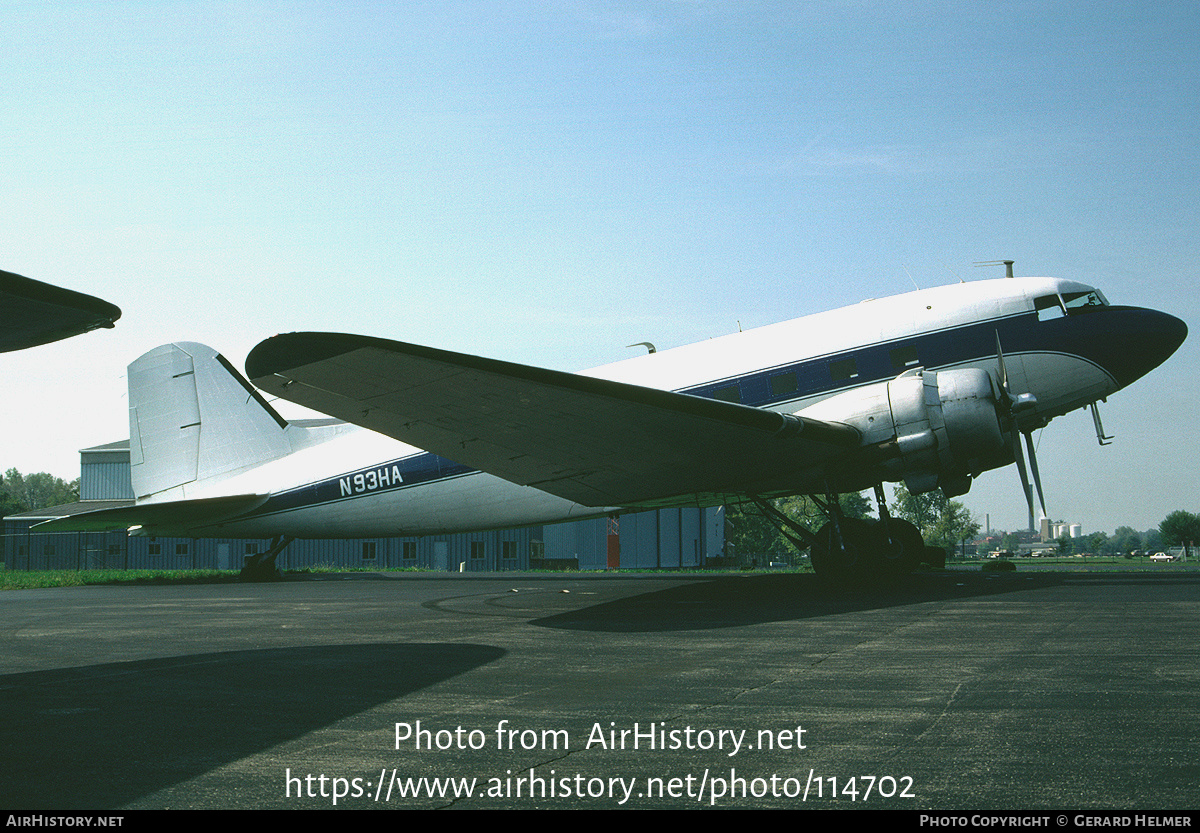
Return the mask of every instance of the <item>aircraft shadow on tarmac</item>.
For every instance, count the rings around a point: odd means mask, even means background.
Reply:
[[[990,574],[949,572],[942,574],[915,574],[894,579],[884,586],[853,588],[832,588],[813,575],[789,574],[721,577],[606,602],[582,609],[534,619],[531,624],[552,628],[616,632],[650,632],[747,626],[765,622],[798,620],[905,605],[1032,590],[1062,583],[1061,574]]]
[[[0,732],[3,756],[0,806],[23,810],[112,809],[355,714],[499,659],[507,652],[497,647],[466,644],[362,644],[270,649],[204,654],[0,676],[0,708],[5,716]]]

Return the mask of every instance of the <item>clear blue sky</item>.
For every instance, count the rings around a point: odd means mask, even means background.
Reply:
[[[1200,511],[1197,474],[1200,194],[1200,5],[1193,2],[559,2],[13,2],[0,4],[0,268],[106,298],[125,311],[117,328],[1,358],[0,467],[77,477],[79,448],[127,437],[124,366],[159,343],[193,339],[219,348],[239,367],[253,344],[276,332],[315,328],[379,335],[572,371],[626,357],[630,342],[649,340],[664,348],[900,291],[1002,274],[971,267],[974,261],[1014,258],[1019,273],[1080,279],[1100,286],[1112,301],[1160,308],[1184,318],[1194,335],[1169,363],[1102,408],[1114,446],[1098,448],[1087,413],[1068,414],[1040,434],[1040,456],[1052,515],[1092,530],[1154,526],[1175,507]],[[963,502],[997,527],[1023,527],[1026,513],[1014,468],[984,476]]]

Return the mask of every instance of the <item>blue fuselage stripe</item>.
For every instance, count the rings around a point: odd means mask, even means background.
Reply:
[[[712,398],[727,398],[731,388],[736,388],[738,403],[764,408],[895,378],[909,367],[921,366],[932,369],[995,357],[997,333],[1006,354],[1041,352],[1072,355],[1104,367],[1117,357],[1100,354],[1093,356],[1081,355],[1081,345],[1097,345],[1097,330],[1103,327],[1104,310],[1040,322],[1033,311],[872,344],[683,389],[679,393]],[[257,517],[456,478],[477,470],[425,451],[272,495],[252,516]],[[793,373],[795,388],[789,380],[779,380]]]

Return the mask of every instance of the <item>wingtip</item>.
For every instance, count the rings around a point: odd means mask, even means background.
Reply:
[[[343,334],[311,332],[292,332],[273,336],[261,342],[252,349],[245,360],[246,376],[252,380],[286,372],[291,369],[309,363],[329,359],[353,348],[348,340],[363,338]]]

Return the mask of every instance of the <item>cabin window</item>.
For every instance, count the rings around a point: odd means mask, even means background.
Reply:
[[[470,542],[470,554],[472,559],[483,559],[485,556],[485,546],[484,542],[478,541]]]
[[[772,394],[777,396],[792,393],[798,391],[798,380],[795,372],[787,372],[776,375],[770,377],[770,385]]]
[[[376,542],[363,542],[362,547],[362,560],[376,560]]]
[[[857,368],[856,361],[852,358],[830,362],[829,366],[831,377],[834,382],[845,381],[857,378],[859,374]]]
[[[417,556],[417,542],[402,542],[402,559],[406,561],[415,561]]]
[[[919,366],[919,359],[915,345],[908,345],[891,350],[890,356],[893,368],[898,370]]]
[[[148,556],[161,556],[161,543],[148,543]]]
[[[713,393],[713,398],[719,400],[739,404],[741,403],[740,388],[736,385],[732,385],[716,389]]]
[[[183,556],[188,554],[188,544],[184,543],[177,543],[176,546],[175,552],[177,556]]]
[[[515,560],[518,555],[518,545],[516,541],[502,541],[502,558],[506,560]]]

